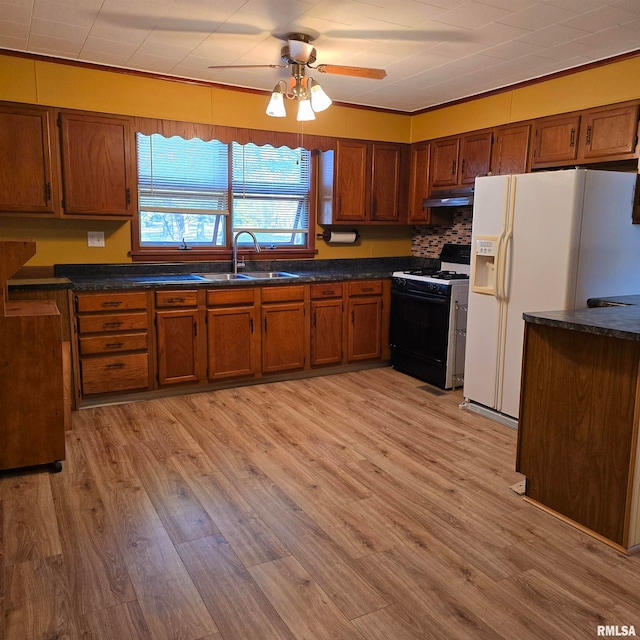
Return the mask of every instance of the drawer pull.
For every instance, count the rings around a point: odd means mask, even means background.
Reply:
[[[124,323],[121,321],[114,321],[112,322],[104,323],[103,326],[105,329],[110,328],[116,328],[122,325]]]
[[[102,302],[102,307],[117,307],[121,305],[123,301],[119,300],[114,300],[116,301],[106,301]]]
[[[124,343],[120,342],[116,343],[107,343],[105,346],[106,348],[111,349],[118,349],[123,347],[124,345]]]
[[[121,362],[116,362],[118,363],[112,363],[108,364],[106,368],[109,369],[120,369],[124,367],[125,367],[125,363]]]
[[[374,291],[374,288],[372,287],[363,287],[362,290],[364,292],[370,292]]]
[[[175,297],[173,298],[169,298],[168,301],[170,303],[184,302],[186,298],[182,297]]]

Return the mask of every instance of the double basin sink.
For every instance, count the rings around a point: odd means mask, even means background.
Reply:
[[[193,282],[208,282],[237,280],[241,281],[248,280],[268,280],[282,278],[294,278],[299,276],[288,272],[277,271],[273,272],[253,272],[231,273],[216,273],[181,274],[145,276],[132,276],[127,279],[137,282],[165,284],[173,284]]]

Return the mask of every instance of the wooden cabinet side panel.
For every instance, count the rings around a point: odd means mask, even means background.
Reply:
[[[618,544],[624,544],[624,527],[627,502],[632,440],[634,425],[640,343],[580,332],[528,324],[526,330],[526,346],[523,374],[523,387],[518,436],[518,470],[527,477],[527,493],[529,497]]]

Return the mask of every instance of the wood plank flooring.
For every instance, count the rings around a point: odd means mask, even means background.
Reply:
[[[462,394],[441,392],[387,367],[320,378],[275,383],[84,410],[73,414],[73,430],[67,433],[67,458],[61,473],[5,474],[0,480],[0,640],[377,640],[470,639],[523,640],[596,638],[598,625],[633,625],[640,635],[640,557],[627,557],[528,504],[508,488],[521,478],[514,472],[516,432],[458,407]]]

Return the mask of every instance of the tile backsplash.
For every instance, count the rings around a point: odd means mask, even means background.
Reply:
[[[412,256],[438,258],[444,243],[463,244],[470,244],[472,229],[472,208],[461,208],[454,212],[453,226],[436,225],[432,226],[414,226],[412,237]]]

